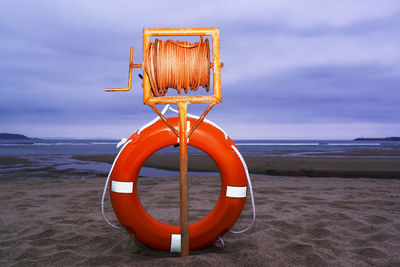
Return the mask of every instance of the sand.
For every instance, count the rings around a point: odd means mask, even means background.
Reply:
[[[204,266],[325,266],[400,266],[400,179],[365,179],[286,177],[275,178],[258,176],[253,178],[257,215],[255,226],[246,233],[240,235],[228,234],[224,237],[225,247],[221,248],[216,245],[197,251],[192,251],[190,257],[181,258],[176,254],[153,250],[136,243],[126,231],[113,229],[103,221],[100,209],[100,199],[105,178],[71,179],[28,181],[1,181],[0,202],[3,208],[0,214],[0,266],[71,266],[78,265],[101,266],[164,266],[177,265]],[[139,178],[139,193],[141,200],[152,215],[166,222],[176,223],[178,211],[178,178]],[[191,220],[196,220],[208,212],[214,205],[219,188],[219,179],[215,177],[190,177],[189,194]],[[251,220],[251,212],[248,200],[245,209],[234,229],[244,228]],[[106,201],[106,213],[111,220],[116,221],[109,201]]]

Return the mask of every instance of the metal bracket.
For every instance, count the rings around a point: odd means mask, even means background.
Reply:
[[[129,69],[128,86],[129,87],[123,88],[111,88],[105,89],[106,92],[117,91],[128,91],[131,89],[132,83],[132,69],[135,68],[142,68],[142,64],[133,64],[133,47],[130,47],[130,56]]]

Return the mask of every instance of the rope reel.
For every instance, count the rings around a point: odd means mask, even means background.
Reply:
[[[144,54],[143,67],[149,78],[151,89],[153,96],[164,96],[167,92],[169,88],[175,88],[180,95],[183,88],[186,95],[190,89],[196,91],[200,86],[209,91],[210,83],[210,47],[208,39],[203,40],[203,36],[200,36],[200,41],[192,44],[186,41],[175,41],[169,40],[165,41],[157,39],[150,43]]]
[[[160,29],[151,28],[147,29],[143,29],[143,63],[133,64],[133,47],[130,48],[129,74],[128,79],[128,86],[123,88],[107,88],[106,92],[115,91],[129,91],[132,87],[132,69],[139,68],[143,70],[143,76],[139,73],[139,77],[143,79],[143,102],[153,108],[157,104],[177,104],[178,102],[197,103],[207,103],[211,105],[221,103],[221,69],[225,65],[221,62],[220,53],[220,37],[218,28],[188,28]],[[153,42],[151,38],[160,36],[198,36],[200,41],[192,43],[185,41],[162,40],[155,38]],[[211,94],[189,94],[189,91],[197,91],[201,86],[209,93],[211,85],[212,87]],[[175,89],[178,95],[167,95],[169,87]],[[186,95],[180,95],[183,90]]]

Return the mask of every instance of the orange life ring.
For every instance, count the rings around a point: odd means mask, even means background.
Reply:
[[[113,208],[120,224],[126,228],[129,233],[135,233],[136,240],[154,249],[180,252],[180,226],[165,224],[152,217],[143,207],[138,197],[136,188],[138,175],[142,165],[148,157],[161,148],[178,143],[175,135],[164,122],[159,121],[140,132],[136,132],[129,138],[130,142],[121,153],[111,174],[110,194]],[[245,171],[240,159],[234,150],[234,142],[220,130],[208,123],[202,122],[189,138],[188,144],[204,151],[215,161],[220,171],[221,183],[221,190],[218,201],[210,213],[198,221],[189,225],[189,244],[191,250],[205,247],[215,242],[221,236],[231,229],[239,217],[246,201],[247,180]],[[174,127],[178,128],[178,117],[167,119]],[[195,124],[195,119],[188,119],[191,125]]]

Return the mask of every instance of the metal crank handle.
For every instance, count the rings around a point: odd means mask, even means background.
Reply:
[[[126,88],[109,88],[105,89],[106,92],[119,91],[128,91],[131,89],[132,83],[132,69],[135,68],[142,68],[142,64],[134,64],[132,63],[133,59],[133,47],[130,47],[130,55],[129,70],[128,87]]]

